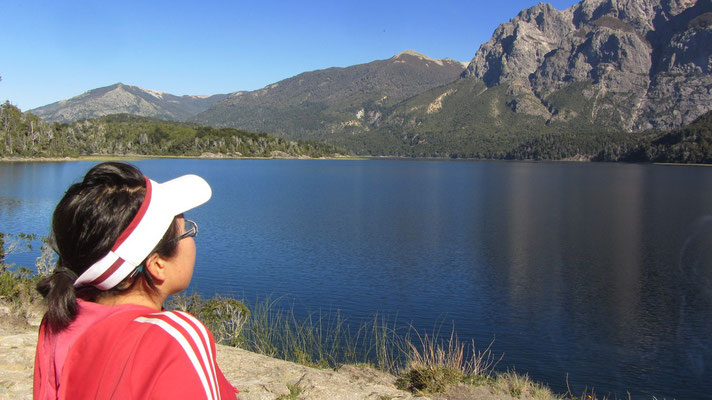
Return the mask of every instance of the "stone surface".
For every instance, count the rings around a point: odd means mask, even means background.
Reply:
[[[21,333],[3,333],[0,337],[0,398],[5,399],[32,399],[32,394],[33,365],[34,357],[34,351],[37,340],[37,334],[33,331]]]
[[[616,125],[626,130],[669,129],[690,123],[712,107],[712,2],[700,0],[585,0],[563,11],[557,10],[547,4],[540,4],[523,11],[513,19],[498,26],[490,40],[482,45],[464,73],[462,77],[480,79],[490,87],[503,83],[518,88],[513,95],[519,99],[507,104],[516,112],[560,120],[568,111],[554,108],[547,100],[549,95],[578,82],[592,82],[593,94],[588,96],[593,116],[604,109],[615,121]]]
[[[338,371],[317,369],[311,368],[249,352],[241,349],[220,346],[218,352],[218,362],[227,378],[241,391],[240,399],[270,399],[291,393],[289,387],[299,388],[300,392],[299,399],[376,399],[387,397],[394,399],[410,399],[415,398],[409,393],[396,389],[393,384],[394,379],[389,380],[385,375],[369,369],[351,366],[343,367]],[[414,397],[424,399],[424,397]]]

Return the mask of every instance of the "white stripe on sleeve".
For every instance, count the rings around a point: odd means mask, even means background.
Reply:
[[[212,353],[209,347],[209,338],[207,335],[203,336],[205,341],[203,342],[198,335],[195,328],[190,324],[176,315],[176,313],[169,311],[159,313],[159,315],[165,315],[185,329],[195,343],[199,351],[202,358],[202,362],[208,374],[208,378],[212,388],[213,395],[216,399],[220,400],[220,395],[216,378]],[[195,318],[193,322],[198,327],[204,329],[203,325]],[[184,313],[181,315],[187,316],[190,314]]]
[[[193,349],[187,341],[185,336],[163,319],[157,318],[139,317],[134,320],[143,323],[148,323],[156,325],[163,329],[179,343],[185,352],[197,373],[205,391],[206,397],[209,400],[214,400],[211,391],[210,385],[209,385],[202,367]]]
[[[185,312],[175,311],[191,321],[196,326],[197,326],[204,339],[204,343],[208,346],[208,355],[210,360],[210,364],[217,388],[217,395],[219,400],[221,400],[221,396],[219,388],[219,382],[217,378],[217,374],[215,368],[216,363],[215,356],[212,350],[210,338],[204,325],[197,318],[190,314]]]

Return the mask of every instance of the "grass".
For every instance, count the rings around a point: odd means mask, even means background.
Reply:
[[[42,309],[41,304],[42,298],[35,289],[35,287],[40,278],[36,275],[32,275],[29,269],[22,267],[13,269],[4,264],[0,264],[0,304],[8,307],[11,319],[3,322],[3,326],[18,324],[24,326],[31,320],[34,315]]]
[[[524,396],[528,398],[543,399],[552,399],[550,400],[561,399],[556,395],[547,387],[539,383],[532,381],[527,374],[519,374],[512,371],[508,371],[497,375],[492,385],[496,392],[506,394],[518,398]]]
[[[492,384],[496,381],[491,372],[497,362],[491,350],[492,343],[483,350],[476,350],[474,342],[467,343],[460,341],[454,333],[444,340],[437,334],[421,334],[412,327],[396,329],[395,323],[388,323],[387,317],[378,315],[354,328],[338,311],[328,313],[320,312],[310,313],[305,317],[297,317],[293,306],[285,305],[282,299],[258,301],[249,311],[223,315],[228,321],[210,315],[206,310],[221,309],[215,305],[207,306],[216,299],[204,300],[196,295],[177,295],[172,298],[167,306],[184,310],[195,314],[213,331],[217,341],[223,343],[234,343],[247,350],[313,367],[337,369],[343,364],[359,365],[387,372],[397,377],[396,384],[399,388],[416,393],[442,393],[448,386],[462,383],[476,386]],[[235,302],[233,299],[219,297],[219,302]],[[232,332],[226,326],[235,328]]]
[[[452,332],[447,340],[440,339],[437,335],[419,335],[416,330],[414,337],[418,340],[406,340],[408,350],[406,354],[407,360],[406,366],[401,372],[396,384],[399,388],[413,392],[434,393],[444,392],[449,386],[461,383],[478,384],[488,383],[491,379],[491,374],[496,362],[491,351],[492,342],[484,351],[477,351],[473,340],[469,346],[456,337],[453,326]]]
[[[276,400],[295,400],[299,399],[298,395],[302,393],[302,389],[295,385],[289,384],[287,386],[290,392],[289,394],[282,395],[276,398]]]
[[[370,321],[360,324],[357,329],[352,329],[351,324],[338,312],[312,312],[303,317],[297,317],[293,306],[285,305],[282,299],[267,299],[257,302],[249,308],[236,300],[222,297],[205,300],[196,295],[176,295],[171,298],[166,307],[192,312],[209,327],[219,343],[234,345],[258,353],[313,367],[337,369],[340,365],[366,363],[384,371],[395,371],[403,362],[402,356],[405,343],[401,335],[391,326],[386,323],[386,318],[377,315]],[[213,309],[226,311],[219,316],[213,313]],[[233,303],[232,314],[224,303]]]
[[[442,337],[437,330],[431,334],[422,334],[412,327],[399,329],[384,316],[378,315],[354,328],[338,311],[309,313],[306,317],[298,317],[293,306],[285,308],[282,299],[265,299],[249,307],[236,299],[220,296],[204,299],[197,294],[172,296],[166,305],[168,309],[184,310],[195,315],[209,327],[218,343],[224,344],[313,367],[337,369],[346,364],[368,367],[389,373],[396,377],[396,387],[416,393],[442,393],[454,385],[489,386],[493,392],[504,394],[518,398],[577,400],[606,400],[587,390],[579,396],[568,393],[562,396],[556,395],[547,387],[513,371],[495,373],[494,368],[499,360],[494,357],[491,343],[483,350],[477,350],[474,341],[467,343],[460,341],[452,329],[449,337]],[[31,305],[38,303],[41,298],[34,288],[38,280],[52,270],[54,259],[44,240],[42,254],[37,260],[34,271],[28,268],[6,265],[0,259],[0,300],[10,305],[17,315],[27,317]],[[4,241],[0,245],[4,255],[28,245],[35,236],[27,235],[20,239],[16,236],[0,234]],[[291,384],[289,393],[278,399],[298,399],[301,389]]]
[[[285,305],[283,299],[264,299],[249,307],[233,299],[219,296],[205,300],[196,295],[176,295],[166,307],[182,309],[195,314],[213,331],[216,341],[237,346],[250,351],[312,367],[336,369],[347,364],[380,370],[395,375],[397,388],[419,394],[446,393],[454,385],[487,386],[493,393],[520,398],[548,400],[606,400],[587,390],[578,397],[570,392],[563,395],[553,393],[547,386],[532,380],[528,375],[510,371],[498,373],[493,370],[501,359],[494,356],[491,343],[482,350],[477,350],[474,342],[467,343],[459,340],[455,333],[443,338],[437,331],[432,334],[421,334],[412,327],[397,330],[394,322],[389,323],[384,316],[377,316],[353,329],[349,321],[338,312],[315,312],[301,318],[295,313],[294,306]],[[279,397],[283,399],[296,399],[300,392],[297,387],[290,387],[290,394]]]

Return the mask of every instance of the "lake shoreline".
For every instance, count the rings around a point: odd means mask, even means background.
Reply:
[[[645,165],[678,166],[712,167],[712,164],[689,163],[649,163],[592,161],[588,159],[535,160],[531,159],[516,160],[504,159],[493,159],[459,158],[455,159],[446,157],[409,157],[387,156],[331,156],[325,157],[291,156],[254,157],[230,156],[210,153],[197,156],[171,155],[90,155],[74,157],[16,157],[0,156],[0,163],[19,162],[55,163],[60,162],[95,161],[122,161],[126,162],[153,159],[189,159],[212,160],[334,160],[357,161],[380,160],[407,161],[444,161],[467,162],[513,162],[536,163],[569,163],[573,164],[590,163],[603,163]]]
[[[66,162],[89,161],[135,161],[149,159],[191,159],[214,160],[255,160],[286,159],[309,160],[365,160],[369,157],[349,156],[320,157],[316,158],[307,156],[282,156],[260,157],[227,156],[214,154],[210,154],[197,156],[171,155],[144,155],[136,154],[134,155],[92,155],[73,157],[27,157],[23,156],[19,157],[10,157],[4,156],[0,157],[0,162]]]

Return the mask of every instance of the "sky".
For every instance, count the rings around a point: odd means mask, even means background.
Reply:
[[[490,1],[456,0],[421,1],[417,0],[341,1],[337,0],[267,1],[244,0],[191,2],[182,0],[63,1],[3,0],[0,23],[4,34],[0,42],[0,101],[9,101],[24,111],[78,95],[89,90],[119,82],[178,95],[207,95],[257,89],[304,72],[332,67],[345,67],[391,57],[409,48],[438,60],[446,57],[465,62],[471,61],[481,44],[489,40],[496,27],[514,17],[522,10],[536,4],[536,0],[506,0]],[[559,10],[575,5],[576,0],[554,0],[549,3]]]

